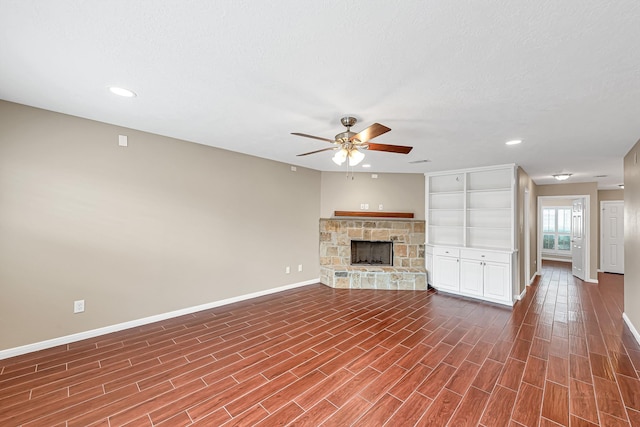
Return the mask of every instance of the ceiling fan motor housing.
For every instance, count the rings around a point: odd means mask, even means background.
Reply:
[[[353,126],[357,123],[357,119],[355,117],[347,116],[346,116],[341,118],[341,122],[345,127],[349,128]]]
[[[355,140],[350,141],[351,138],[356,135],[356,133],[351,131],[346,131],[340,133],[335,136],[335,142],[339,144],[343,144],[349,142],[355,143],[359,143],[361,141]]]

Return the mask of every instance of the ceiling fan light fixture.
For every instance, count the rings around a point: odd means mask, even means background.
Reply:
[[[356,149],[352,149],[349,153],[348,157],[349,159],[349,166],[355,166],[358,164],[363,160],[365,156],[363,153]]]
[[[560,174],[555,174],[551,175],[557,180],[560,181],[564,181],[568,179],[573,175],[569,173],[562,173]]]
[[[348,155],[348,152],[343,148],[336,152],[336,153],[332,158],[333,162],[337,165],[339,166],[343,164],[346,160]]]

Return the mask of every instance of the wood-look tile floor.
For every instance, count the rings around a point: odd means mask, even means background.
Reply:
[[[432,292],[343,290],[314,285],[288,291],[10,359],[0,361],[0,426],[218,426],[223,425],[426,426],[640,426],[640,348],[621,318],[623,276],[601,274],[598,286],[572,278],[567,264],[548,262],[538,283],[528,288],[527,296],[512,309]]]

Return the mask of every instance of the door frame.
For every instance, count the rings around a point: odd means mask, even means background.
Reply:
[[[590,272],[591,268],[590,263],[590,255],[591,247],[590,240],[591,234],[590,230],[591,226],[591,218],[590,195],[579,195],[538,196],[537,202],[537,214],[538,218],[537,225],[537,267],[540,272],[542,268],[542,238],[543,234],[542,229],[542,215],[543,201],[547,199],[569,199],[584,198],[585,202],[584,211],[584,224],[585,228],[584,241],[583,262],[585,275],[585,282],[598,283],[597,280],[591,279]]]
[[[526,283],[527,286],[532,284],[535,278],[535,271],[533,277],[531,274],[531,269],[530,232],[530,207],[531,209],[530,191],[528,187],[525,187],[524,192],[524,218],[523,222],[524,234],[524,271]]]
[[[624,206],[624,200],[603,200],[600,202],[599,211],[600,222],[599,227],[599,253],[600,251],[598,270],[600,272],[604,271],[602,267],[604,259],[604,246],[603,248],[604,242],[603,236],[604,230],[604,216],[602,213],[606,204],[613,203],[622,203]]]

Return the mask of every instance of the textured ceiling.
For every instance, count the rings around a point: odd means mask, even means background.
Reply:
[[[377,121],[393,128],[374,142],[415,146],[409,155],[368,152],[365,160],[374,172],[424,172],[508,163],[519,163],[538,184],[551,183],[551,173],[573,172],[570,182],[598,181],[600,188],[613,188],[622,181],[622,157],[640,137],[640,4],[637,0],[439,1],[339,0],[335,1],[157,0],[66,1],[0,0],[0,95],[2,99],[205,144],[324,171],[345,170],[330,162],[331,152],[296,158],[296,154],[328,147],[328,143],[289,135],[297,131],[329,138],[343,130],[338,118],[349,113],[360,120],[353,130],[358,131]],[[135,99],[118,98],[107,91],[109,85],[121,85],[139,93]],[[504,146],[505,141],[516,138],[525,140],[520,146]],[[432,161],[415,165],[408,162],[425,159]]]

